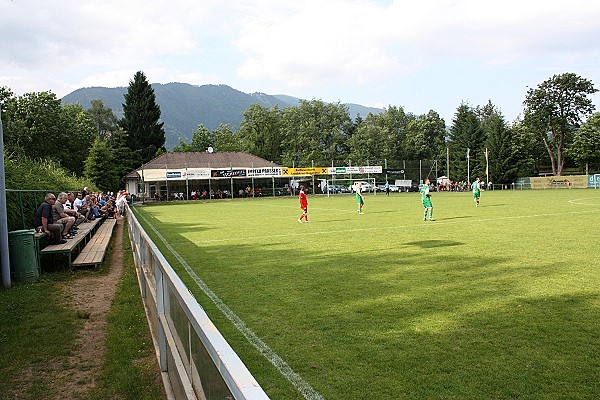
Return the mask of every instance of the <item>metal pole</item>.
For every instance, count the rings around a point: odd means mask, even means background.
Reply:
[[[146,188],[144,178],[144,164],[142,164],[141,174],[142,186],[142,204],[145,204],[146,190]]]
[[[234,184],[232,164],[230,161],[230,168],[231,174],[230,178],[231,196],[232,200],[234,197]]]
[[[467,151],[467,156],[466,154],[467,162],[467,184],[470,184],[470,148],[468,148]]]
[[[212,172],[210,168],[210,163],[208,163],[209,173],[208,185],[209,189],[208,194],[208,199],[211,200],[212,200],[211,191],[212,191],[211,184],[211,180]]]
[[[316,194],[315,187],[315,177],[314,173],[313,173],[312,174],[312,193],[315,194]],[[311,160],[311,165],[313,169],[313,171],[314,172],[314,160]]]
[[[189,200],[189,185],[188,176],[187,163],[185,163],[186,179],[186,200]]]
[[[450,181],[450,172],[449,174],[450,168],[449,151],[449,147],[447,146],[446,158],[447,164],[447,171],[446,175],[449,181]]]
[[[352,181],[352,174],[351,169],[352,167],[351,160],[347,161],[349,162],[350,174],[350,178]]]
[[[1,116],[1,111],[0,113],[0,256],[0,262],[3,287],[7,289],[11,287],[9,250],[7,216],[5,179],[4,156],[3,130]]]
[[[387,184],[388,182],[388,177],[387,168],[388,170],[387,163],[387,159],[384,159],[385,175],[385,179]]]

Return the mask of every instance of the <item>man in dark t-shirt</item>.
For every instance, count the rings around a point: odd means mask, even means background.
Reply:
[[[66,243],[66,241],[62,239],[62,225],[54,223],[52,212],[52,206],[56,201],[56,196],[49,192],[45,197],[45,201],[39,206],[35,213],[34,226],[38,232],[43,232],[51,237],[50,244]]]

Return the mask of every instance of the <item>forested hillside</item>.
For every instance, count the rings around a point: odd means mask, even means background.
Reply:
[[[276,106],[283,108],[297,105],[301,99],[284,95],[269,95],[262,93],[247,94],[225,85],[208,85],[196,86],[184,83],[155,84],[151,85],[155,93],[157,103],[161,110],[161,118],[163,122],[166,135],[166,148],[170,149],[179,144],[180,137],[187,142],[191,141],[192,133],[197,129],[199,124],[203,124],[208,130],[216,130],[220,124],[225,124],[237,129],[243,118],[242,113],[254,104],[259,104],[264,107],[269,108]],[[92,100],[102,100],[105,107],[112,109],[117,117],[121,118],[123,114],[124,95],[127,91],[126,87],[109,88],[97,87],[79,89],[67,95],[61,99],[63,104],[80,103],[84,109],[90,109]],[[369,112],[380,113],[382,109],[368,107],[352,104],[347,104],[350,116],[355,119],[358,114],[364,118]]]

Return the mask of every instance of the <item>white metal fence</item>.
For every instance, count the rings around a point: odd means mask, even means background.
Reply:
[[[269,399],[265,393],[233,350],[218,331],[196,300],[143,229],[131,209],[126,207],[129,234],[142,297],[158,356],[161,369],[169,397],[176,399],[198,399],[202,400],[225,399]]]

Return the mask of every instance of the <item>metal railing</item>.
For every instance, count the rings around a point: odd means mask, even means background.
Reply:
[[[131,209],[126,207],[129,234],[142,297],[144,303],[167,393],[174,399],[248,399],[256,400],[269,398],[230,346],[218,331],[205,312],[141,226]]]

